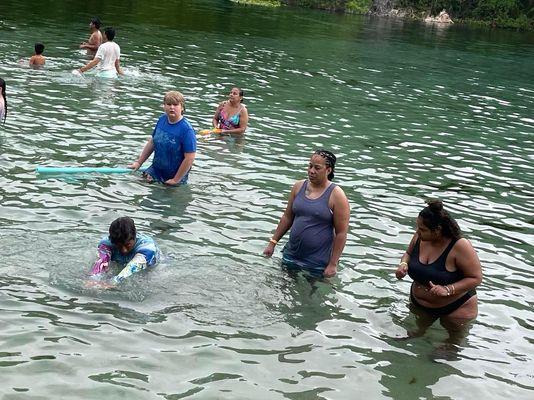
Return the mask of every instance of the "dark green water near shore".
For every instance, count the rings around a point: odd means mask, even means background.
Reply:
[[[243,7],[224,1],[98,2],[1,0],[0,5],[0,76],[7,81],[9,111],[5,125],[0,125],[0,239],[3,261],[0,270],[0,365],[2,398],[236,399],[465,398],[466,390],[475,398],[532,398],[533,305],[534,111],[534,35],[513,32],[476,30],[454,25],[443,29],[412,22],[326,14],[310,11]],[[423,337],[403,340],[415,324],[407,308],[410,281],[397,282],[392,273],[414,230],[414,219],[428,197],[441,197],[479,253],[485,277],[479,293],[479,315],[463,343],[444,349],[446,331],[437,323]],[[305,177],[309,154],[317,147],[331,148],[339,156],[335,180],[345,190],[352,207],[350,233],[337,278],[311,286],[303,276],[293,278],[279,268],[280,254],[268,261],[260,255],[282,212],[292,182]],[[36,176],[36,165],[123,166],[136,158],[161,111],[162,94],[171,89],[181,90],[187,98],[187,117],[198,130],[209,126],[214,109],[233,85],[242,86],[252,122],[244,140],[199,140],[197,159],[187,187],[172,189],[142,183],[136,175],[58,177]],[[141,231],[154,235],[166,257],[156,270],[131,280],[120,289],[104,293],[84,288],[83,282],[93,260],[96,243],[113,218],[131,214]],[[88,36],[87,25],[94,14],[116,29],[126,76],[113,82],[77,78],[69,72],[87,61],[77,45]],[[30,56],[36,41],[46,44],[47,66],[33,71],[18,62]]]

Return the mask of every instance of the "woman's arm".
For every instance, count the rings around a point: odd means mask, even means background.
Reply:
[[[454,284],[456,291],[467,291],[473,289],[482,282],[482,274],[481,263],[475,250],[469,240],[462,238],[457,243],[455,247],[457,247],[457,253],[455,256],[455,263],[457,268],[462,271],[464,275],[464,279]]]
[[[408,265],[409,259],[414,247],[418,237],[417,234],[414,234],[405,253],[402,256],[397,269],[395,273],[397,279],[402,279],[407,275],[408,269]]]
[[[220,128],[219,123],[219,119],[220,113],[222,109],[224,106],[225,102],[222,102],[217,108],[212,120],[213,127],[217,129]]]
[[[274,251],[275,246],[278,242],[292,226],[294,218],[294,215],[292,209],[293,202],[304,181],[300,181],[295,183],[291,191],[289,196],[287,205],[285,210],[277,226],[277,227],[268,244],[262,253],[267,257],[271,257]]]
[[[350,214],[350,208],[347,197],[339,186],[334,189],[332,194],[333,200],[333,209],[334,239],[332,253],[328,264],[322,274],[326,277],[331,277],[337,274],[337,266],[343,250],[345,246],[348,230]]]
[[[429,292],[440,297],[448,296],[466,292],[475,288],[482,282],[482,273],[480,261],[471,243],[467,239],[463,238],[458,240],[450,254],[454,257],[454,262],[457,269],[463,272],[464,278],[457,282],[447,285],[436,285],[429,281],[430,287]]]

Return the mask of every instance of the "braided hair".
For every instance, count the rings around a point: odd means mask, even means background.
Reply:
[[[325,162],[327,166],[331,168],[331,171],[328,176],[328,180],[332,181],[334,178],[334,174],[335,164],[337,159],[335,155],[331,152],[327,150],[319,149],[313,153],[319,155],[325,159]]]
[[[422,220],[425,226],[427,226],[431,231],[435,231],[436,229],[441,228],[441,231],[444,236],[457,240],[463,237],[459,226],[452,216],[445,210],[444,210],[442,201],[438,199],[431,199],[427,201],[428,206],[423,209],[419,214],[419,216]]]

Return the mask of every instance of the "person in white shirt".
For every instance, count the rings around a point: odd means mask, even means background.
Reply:
[[[114,78],[123,74],[123,72],[120,66],[120,48],[118,44],[113,41],[115,35],[115,31],[111,26],[104,29],[104,38],[105,42],[99,46],[95,58],[78,70],[79,73],[83,73],[97,66],[99,68],[95,76],[107,78]]]

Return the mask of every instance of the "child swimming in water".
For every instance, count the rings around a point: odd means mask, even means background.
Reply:
[[[46,57],[41,54],[44,52],[45,46],[41,43],[36,43],[34,47],[35,52],[33,56],[30,58],[29,62],[29,66],[32,67],[36,68],[40,67],[44,65],[46,61]]]
[[[91,275],[94,277],[99,277],[109,269],[109,265],[111,261],[116,262],[124,267],[112,280],[113,284],[121,283],[124,279],[136,273],[154,265],[159,261],[160,255],[160,251],[156,243],[151,237],[141,234],[137,234],[134,222],[130,217],[120,217],[112,222],[109,228],[109,235],[102,238],[98,245],[98,258],[92,268]]]

